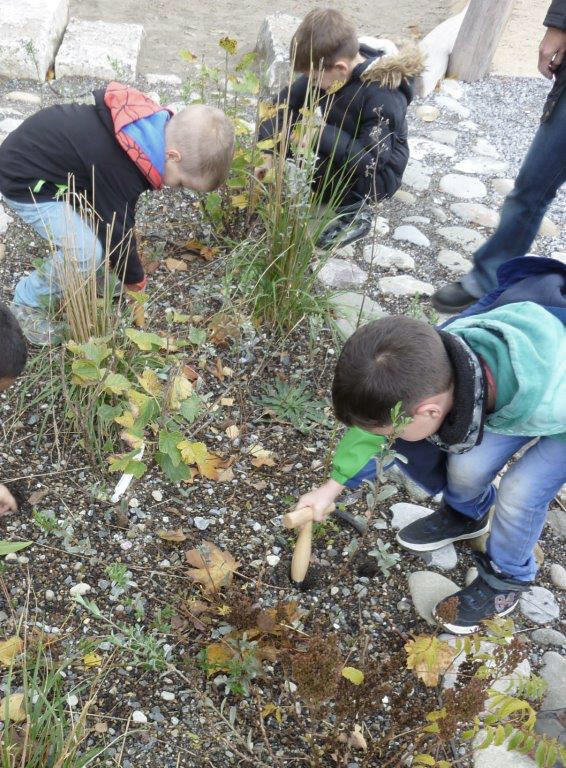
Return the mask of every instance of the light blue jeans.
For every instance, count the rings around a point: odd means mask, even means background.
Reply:
[[[504,474],[497,491],[491,482],[514,454],[533,439],[528,437],[499,435],[485,431],[482,443],[466,453],[448,456],[448,480],[444,495],[445,502],[462,514],[474,519],[482,518],[489,510],[495,499],[495,512],[487,545],[487,553],[494,565],[504,574],[520,581],[533,581],[537,570],[533,550],[544,525],[549,503],[566,481],[566,442],[548,437],[539,438]]]
[[[64,258],[63,251],[74,254],[78,271],[87,275],[102,264],[104,256],[103,248],[94,231],[86,224],[78,213],[66,201],[55,201],[32,203],[24,203],[2,198],[3,203],[34,229],[39,235],[50,243],[54,254],[44,261],[43,265],[26,276],[20,279],[16,287],[13,304],[34,307],[44,307],[51,297],[58,298],[62,295],[60,276]]]

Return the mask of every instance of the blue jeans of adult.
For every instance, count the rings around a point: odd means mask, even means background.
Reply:
[[[500,222],[494,233],[474,255],[474,268],[460,280],[467,293],[478,298],[497,287],[496,273],[501,263],[527,254],[536,236],[545,213],[560,186],[566,182],[566,91],[564,91],[547,121],[541,123],[536,133],[516,179],[514,188],[506,198],[501,210]]]
[[[483,518],[495,501],[495,511],[487,544],[487,553],[494,566],[505,575],[528,583],[534,579],[537,569],[533,552],[545,521],[549,503],[566,481],[566,442],[550,437],[539,438],[504,474],[497,490],[491,482],[512,456],[534,438],[503,435],[485,431],[482,443],[464,454],[449,455],[447,465],[447,486],[444,492],[444,501],[460,513],[474,519]]]
[[[16,287],[13,304],[31,307],[43,307],[52,298],[59,298],[62,294],[61,282],[65,257],[74,256],[77,271],[86,276],[103,263],[104,249],[95,233],[74,209],[66,201],[53,201],[30,203],[23,203],[2,197],[3,203],[34,229],[36,233],[49,242],[52,254],[49,258],[45,259],[41,267],[20,279]]]

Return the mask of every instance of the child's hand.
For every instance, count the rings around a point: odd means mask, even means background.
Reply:
[[[331,479],[318,488],[303,495],[299,499],[295,509],[300,509],[304,507],[312,507],[314,515],[313,516],[315,521],[320,522],[324,521],[328,515],[328,509],[345,487]]]
[[[259,181],[263,181],[267,174],[273,167],[274,164],[273,155],[269,154],[264,154],[262,160],[262,164],[254,169],[254,174],[255,178]]]
[[[12,494],[4,484],[0,484],[0,516],[5,516],[17,511],[18,507],[16,502]]]

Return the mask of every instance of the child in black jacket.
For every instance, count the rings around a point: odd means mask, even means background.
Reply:
[[[61,284],[65,252],[74,254],[78,269],[85,274],[101,265],[107,252],[114,269],[128,290],[142,290],[145,285],[144,270],[137,253],[133,232],[136,202],[142,192],[167,186],[180,186],[202,192],[217,188],[227,176],[233,153],[233,126],[219,109],[195,104],[174,115],[135,89],[113,81],[105,89],[94,91],[93,104],[67,104],[48,107],[32,115],[7,137],[0,147],[0,191],[7,206],[35,229],[40,236],[49,240],[54,254],[41,268],[22,278],[16,287],[12,308],[31,344],[43,344],[57,341],[57,328],[47,315],[44,305],[63,294]],[[76,193],[85,195],[95,210],[98,222],[97,232],[93,230],[65,196],[70,175]]]
[[[323,189],[323,202],[335,194],[331,179],[341,179],[339,206],[343,225],[324,234],[322,245],[332,244],[339,233],[341,245],[366,235],[372,220],[365,202],[391,197],[399,187],[409,156],[407,137],[406,109],[413,97],[413,77],[422,70],[422,57],[418,49],[411,47],[398,52],[392,42],[386,41],[377,49],[360,43],[353,26],[336,9],[312,10],[298,27],[291,44],[291,58],[295,72],[301,73],[291,86],[281,91],[274,103],[281,107],[275,116],[262,122],[259,128],[259,141],[276,137],[283,128],[285,105],[289,105],[291,123],[297,121],[309,98],[310,83],[320,86],[317,102],[325,119],[317,141],[317,167],[315,175],[315,188]],[[255,171],[261,179],[272,163],[272,158],[266,155],[264,164]]]

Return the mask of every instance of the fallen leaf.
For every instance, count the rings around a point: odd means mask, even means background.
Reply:
[[[182,369],[184,376],[191,382],[195,382],[199,377],[198,373],[192,366],[188,365],[183,365]]]
[[[206,445],[201,442],[191,442],[184,440],[176,444],[181,454],[183,461],[188,465],[196,464],[201,475],[209,479],[218,480],[218,470],[222,460],[214,454],[208,452]]]
[[[0,643],[0,662],[1,666],[10,667],[15,657],[21,653],[23,649],[23,641],[17,636],[11,636]]]
[[[94,652],[86,654],[83,658],[83,664],[88,668],[101,666],[103,660],[101,656]]]
[[[224,380],[224,371],[222,362],[220,358],[217,358],[215,364],[215,368],[213,374],[214,372],[215,377],[222,381]]]
[[[231,425],[225,429],[225,433],[230,439],[234,439],[240,436],[240,432],[239,428],[235,425]]]
[[[231,377],[235,374],[234,373],[233,369],[225,365],[222,369],[223,375],[226,377]]]
[[[189,577],[194,581],[203,585],[205,592],[213,592],[222,587],[228,586],[232,581],[234,573],[240,565],[228,551],[223,551],[211,542],[203,541],[199,547],[186,552],[186,557],[188,564],[193,567],[188,570]]]
[[[206,658],[208,667],[207,672],[207,677],[220,671],[229,671],[229,663],[236,653],[225,643],[213,643],[206,647]]]
[[[438,684],[439,677],[450,667],[457,652],[455,648],[433,636],[424,635],[422,636],[414,636],[404,647],[407,654],[407,669],[413,669],[418,678],[426,685],[431,687]]]
[[[234,471],[229,467],[219,470],[217,478],[218,482],[231,482],[234,478]]]
[[[179,543],[184,541],[188,538],[181,529],[168,531],[166,530],[161,530],[157,533],[162,540],[169,542]]]
[[[264,490],[267,486],[267,482],[263,480],[260,481],[256,483],[249,483],[249,485],[255,489],[255,490],[260,491]]]
[[[220,403],[223,406],[230,407],[234,405],[234,398],[221,398]]]
[[[355,749],[360,749],[366,752],[368,747],[366,740],[363,735],[361,727],[359,724],[356,724],[348,740],[348,746]]]
[[[170,257],[165,260],[165,264],[169,271],[174,272],[178,271],[180,272],[187,271],[188,267],[186,263],[182,260]]]
[[[362,671],[356,668],[352,667],[344,667],[341,672],[342,676],[347,679],[355,685],[360,685],[364,679],[364,675]]]
[[[261,712],[261,717],[265,720],[272,715],[274,716],[278,723],[282,723],[282,715],[281,710],[274,702],[270,702],[264,706]]]
[[[23,722],[26,718],[26,713],[24,703],[24,693],[15,693],[6,698],[0,699],[0,720],[6,720],[6,705],[8,710],[7,715],[7,720],[15,722]]]
[[[103,734],[107,732],[108,730],[108,724],[104,722],[97,722],[94,726],[94,731],[99,734]]]
[[[48,495],[49,491],[48,489],[41,489],[35,491],[31,493],[28,500],[31,505],[36,504],[40,501],[46,496]]]
[[[254,467],[258,467],[266,466],[271,467],[275,465],[275,462],[272,456],[272,452],[263,448],[261,445],[257,444],[251,447],[247,452],[253,457],[251,462]]]

